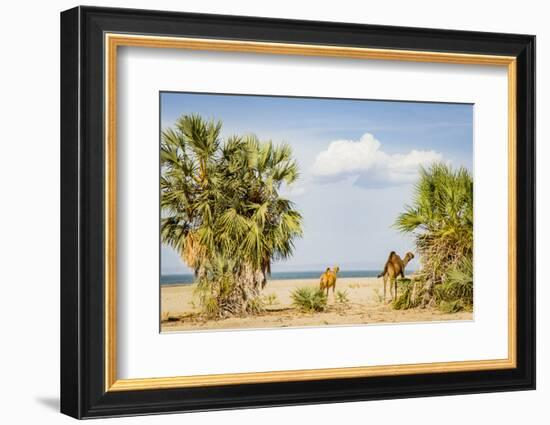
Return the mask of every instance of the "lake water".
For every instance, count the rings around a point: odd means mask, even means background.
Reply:
[[[284,280],[307,279],[317,279],[321,277],[322,272],[316,271],[289,271],[287,272],[273,272],[267,280]],[[160,280],[161,285],[190,284],[194,283],[194,275],[190,274],[171,274],[167,275],[161,275]],[[363,277],[376,277],[382,270],[342,270],[338,273],[338,277],[344,278]]]

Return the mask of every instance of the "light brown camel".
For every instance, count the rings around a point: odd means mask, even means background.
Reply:
[[[320,291],[324,291],[326,288],[327,298],[329,293],[329,288],[333,287],[332,288],[334,294],[337,277],[337,273],[339,272],[339,267],[335,266],[332,271],[327,267],[326,271],[321,275],[320,280]]]
[[[403,278],[405,277],[404,272],[406,266],[411,259],[414,258],[414,254],[410,252],[406,253],[403,259],[393,251],[392,251],[389,256],[382,273],[377,276],[379,277],[383,277],[384,287],[384,302],[386,302],[386,284],[389,279],[390,286],[390,291],[391,299],[393,300],[397,299],[397,277],[401,276]],[[392,282],[394,286],[394,291],[392,291]]]

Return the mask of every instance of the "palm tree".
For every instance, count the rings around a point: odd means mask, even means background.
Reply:
[[[435,284],[443,282],[449,271],[459,266],[464,261],[471,261],[473,253],[473,180],[467,169],[463,168],[456,170],[442,163],[432,165],[429,169],[421,168],[419,181],[416,186],[412,206],[407,206],[406,211],[398,216],[395,225],[402,232],[414,234],[417,249],[420,254],[423,274]]]
[[[289,257],[293,251],[293,240],[302,234],[302,217],[290,201],[279,196],[280,186],[293,184],[298,179],[298,168],[288,144],[275,145],[270,142],[260,142],[255,135],[229,137],[226,141],[220,140],[221,122],[207,121],[196,115],[185,115],[178,120],[174,129],[163,131],[161,150],[161,207],[162,211],[161,236],[163,242],[175,248],[181,255],[186,264],[195,270],[202,299],[211,306],[212,297],[217,298],[218,310],[216,315],[240,314],[258,309],[257,299],[266,282],[272,261]],[[224,276],[224,290],[220,291],[220,276]],[[233,279],[227,279],[228,269]]]

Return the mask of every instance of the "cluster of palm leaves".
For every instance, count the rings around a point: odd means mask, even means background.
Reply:
[[[221,140],[221,121],[207,121],[197,115],[184,115],[178,119],[173,128],[163,131],[161,145],[161,240],[180,253],[185,263],[195,271],[203,305],[210,316],[222,316],[246,313],[257,309],[257,301],[264,286],[273,260],[289,258],[293,251],[293,241],[302,234],[302,218],[292,202],[278,195],[283,184],[290,185],[298,179],[298,167],[288,144],[274,145],[271,141],[261,142],[255,135],[235,136]]]
[[[473,301],[472,257],[473,253],[473,180],[468,170],[464,168],[454,169],[446,164],[438,163],[427,169],[421,168],[419,181],[416,186],[412,206],[406,207],[406,211],[398,216],[395,225],[402,232],[414,234],[417,251],[419,252],[422,266],[421,273],[431,289],[443,283],[445,287],[440,289],[435,294],[447,294],[447,299],[460,299],[470,306]]]
[[[471,258],[465,257],[458,263],[449,269],[446,275],[446,279],[442,284],[435,287],[435,295],[441,309],[448,312],[453,312],[465,309],[470,309],[473,305],[473,263]]]

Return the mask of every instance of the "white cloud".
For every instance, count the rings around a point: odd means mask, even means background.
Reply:
[[[427,151],[413,150],[404,154],[400,153],[392,154],[384,152],[381,148],[381,143],[371,133],[365,133],[358,141],[348,140],[339,140],[331,142],[327,149],[318,154],[313,165],[312,170],[314,176],[323,180],[337,180],[347,177],[353,176],[357,177],[355,183],[360,186],[368,187],[379,186],[377,187],[397,185],[414,182],[418,175],[419,166],[427,166],[435,162],[442,161],[442,154],[432,150]]]
[[[299,181],[289,185],[283,184],[279,193],[283,198],[290,198],[288,199],[299,197],[306,193],[306,186],[303,181]]]

